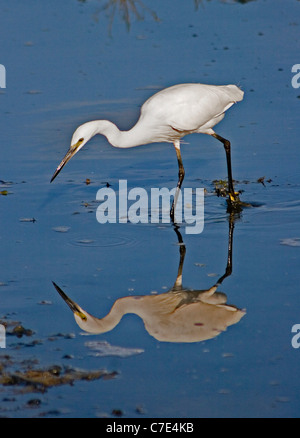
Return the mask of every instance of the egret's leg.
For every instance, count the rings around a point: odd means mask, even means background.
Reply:
[[[222,283],[224,279],[232,274],[232,260],[233,242],[234,222],[235,218],[232,212],[229,217],[229,231],[227,259],[227,264],[225,272],[219,279],[216,284],[216,286],[218,286]]]
[[[178,175],[178,181],[175,196],[172,205],[170,213],[171,220],[174,222],[174,220],[176,205],[177,201],[180,191],[183,180],[184,180],[185,172],[181,156],[180,145],[179,141],[174,143],[176,153],[178,162],[178,166],[179,170]]]
[[[173,290],[182,290],[182,278],[183,266],[186,252],[186,248],[182,238],[182,236],[177,225],[176,226],[175,224],[174,229],[177,235],[180,253],[180,261],[179,263],[177,277],[175,283],[173,287]]]
[[[178,175],[179,180],[178,178],[177,188],[180,189],[183,181],[184,180],[185,172],[181,156],[181,153],[179,148],[175,148],[178,162],[178,166],[179,170]]]
[[[234,198],[230,200],[234,200],[237,197],[234,191],[232,175],[231,158],[231,148],[230,141],[226,139],[215,133],[211,134],[211,135],[221,142],[222,142],[226,153],[227,166],[228,174],[228,186],[230,197],[230,198],[233,197]]]

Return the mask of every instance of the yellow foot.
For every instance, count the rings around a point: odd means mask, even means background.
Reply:
[[[228,193],[228,197],[227,202],[229,210],[232,211],[240,212],[242,209],[243,203],[240,201],[239,194],[238,192],[234,192],[234,194],[230,193]]]
[[[235,202],[240,202],[239,197],[239,192],[234,192],[234,196],[232,193],[229,193],[229,197],[230,201],[234,203]]]
[[[227,202],[229,211],[241,212],[244,207],[252,207],[252,205],[248,203],[246,203],[240,200],[238,191],[234,193],[234,195],[230,193],[229,192]]]

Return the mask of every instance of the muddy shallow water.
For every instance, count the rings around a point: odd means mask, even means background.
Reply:
[[[299,150],[299,89],[292,86],[292,66],[299,62],[299,2],[274,0],[242,2],[226,1],[152,1],[137,5],[140,17],[131,9],[113,9],[113,2],[87,1],[65,1],[45,3],[11,1],[1,8],[1,63],[6,68],[6,88],[0,88],[0,123],[2,135],[0,169],[1,258],[0,281],[0,327],[5,327],[5,348],[0,349],[0,416],[5,417],[180,417],[298,417],[300,405],[298,367],[300,351],[292,327],[299,323],[300,193]],[[204,227],[202,234],[186,234],[184,224],[176,230],[171,224],[137,223],[99,224],[96,218],[98,189],[109,186],[117,191],[121,180],[127,180],[128,188],[175,187],[177,180],[177,161],[172,145],[160,144],[125,150],[114,149],[100,136],[93,139],[70,161],[51,185],[50,178],[68,147],[72,133],[79,123],[96,118],[108,118],[126,130],[136,121],[141,103],[160,88],[180,82],[199,82],[217,84],[238,83],[245,92],[245,99],[230,109],[215,131],[231,140],[233,175],[242,200],[254,205],[233,216],[228,215],[225,199],[216,195],[216,181],[226,179],[225,153],[216,140],[204,135],[187,136],[181,148],[186,173],[184,187],[205,188]],[[120,321],[106,328],[102,334],[88,335],[76,324],[73,315],[52,282],[73,302],[97,318],[103,318],[114,308],[126,307],[124,314],[118,309]],[[185,335],[192,317],[183,310],[201,315],[196,322],[197,338]],[[182,287],[173,288],[182,272]],[[217,284],[218,288],[212,296],[207,292]],[[228,267],[228,253],[232,260],[232,271]]]

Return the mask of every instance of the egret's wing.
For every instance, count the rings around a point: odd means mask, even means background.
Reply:
[[[237,87],[233,85],[223,86],[214,86],[199,84],[183,84],[168,88],[159,92],[146,101],[142,108],[141,113],[142,117],[152,118],[158,121],[161,126],[162,123],[180,131],[191,132],[195,131],[213,119],[218,117],[237,101],[242,100],[243,96],[243,92]]]

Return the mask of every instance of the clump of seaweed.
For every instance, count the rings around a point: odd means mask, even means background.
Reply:
[[[114,378],[117,374],[116,372],[109,372],[104,369],[88,371],[65,366],[56,365],[44,368],[31,368],[31,364],[26,363],[27,367],[29,365],[28,369],[13,371],[8,370],[10,369],[14,363],[13,359],[9,356],[6,355],[0,358],[0,384],[2,385],[19,387],[20,392],[46,392],[49,388],[62,385],[72,385],[77,381],[83,380],[88,381],[97,380],[101,378],[108,379]]]
[[[52,365],[41,365],[39,360],[33,354],[24,359],[24,354],[21,360],[18,353],[20,348],[33,347],[43,345],[45,340],[51,342],[58,340],[62,337],[65,339],[72,339],[71,335],[58,334],[43,340],[35,339],[35,331],[24,327],[20,321],[11,320],[8,315],[0,317],[0,325],[5,328],[5,333],[10,339],[14,337],[19,338],[25,338],[24,342],[10,343],[10,351],[15,351],[17,354],[6,354],[0,355],[0,392],[10,392],[9,388],[12,388],[13,394],[43,393],[47,392],[49,388],[65,385],[72,385],[79,380],[92,381],[100,379],[112,379],[117,376],[117,372],[104,369],[97,369],[91,370],[81,369],[60,363]]]

